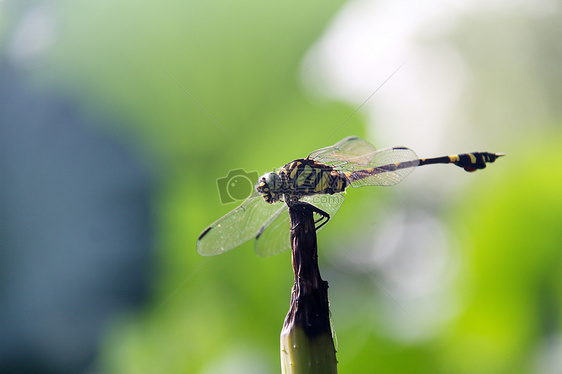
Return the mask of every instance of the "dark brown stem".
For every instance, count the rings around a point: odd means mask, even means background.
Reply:
[[[299,204],[289,208],[291,227],[292,260],[295,277],[295,283],[292,291],[291,306],[284,325],[292,324],[301,327],[310,338],[326,332],[331,333],[330,324],[330,318],[327,289],[329,284],[321,278],[318,265],[317,246],[317,239],[313,216],[313,212],[304,205]]]

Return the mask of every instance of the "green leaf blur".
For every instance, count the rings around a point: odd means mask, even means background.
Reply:
[[[108,115],[123,119],[124,126],[100,129],[126,141],[152,167],[160,183],[154,201],[158,239],[155,251],[157,271],[150,304],[143,310],[123,314],[107,328],[99,361],[104,373],[279,373],[279,335],[289,304],[293,280],[289,252],[270,258],[257,258],[251,242],[221,256],[206,259],[196,254],[196,238],[206,226],[236,207],[236,203],[221,205],[215,181],[237,168],[263,173],[350,135],[364,136],[367,131],[362,111],[349,118],[358,106],[312,97],[304,91],[300,78],[302,60],[341,8],[344,1],[280,2],[174,1],[137,3],[129,0],[56,2],[52,5],[61,16],[60,37],[48,57],[47,66],[34,73],[36,85],[54,87],[76,98],[92,116]],[[477,59],[480,40],[470,33],[475,29],[492,33],[493,21],[466,20],[451,38],[480,72],[471,77],[477,83],[491,83],[479,98],[465,98],[478,135],[491,150],[508,154],[485,170],[468,176],[452,169],[450,178],[462,179],[464,184],[437,211],[454,242],[460,263],[445,297],[456,300],[447,320],[423,338],[407,341],[380,328],[392,317],[379,309],[380,303],[393,305],[367,278],[361,283],[334,277],[333,262],[323,276],[329,283],[339,344],[337,356],[341,373],[534,373],[560,358],[562,311],[562,198],[560,96],[560,65],[547,64],[544,82],[530,82],[528,87],[515,87],[512,78],[524,75],[528,68]],[[381,221],[366,218],[372,208],[392,210],[397,201],[394,190],[360,190],[351,192],[340,214],[320,236],[320,246],[337,251],[331,240],[344,241],[361,234],[365,235]],[[539,104],[552,109],[549,114],[523,124],[517,119],[530,118]],[[542,40],[560,40],[560,25]],[[558,356],[542,357],[552,346]],[[547,53],[553,45],[549,44],[536,53]],[[527,99],[530,109],[517,105]],[[535,73],[542,68],[529,63]]]

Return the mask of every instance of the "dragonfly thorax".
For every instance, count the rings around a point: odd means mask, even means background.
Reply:
[[[284,201],[290,205],[295,202],[299,201],[302,197],[320,194],[329,194],[340,193],[344,191],[348,184],[346,177],[339,173],[329,166],[320,164],[310,159],[298,159],[282,167],[276,172],[270,172],[263,175],[258,181],[256,187],[256,191],[261,194],[264,199],[267,203],[275,203],[280,201]]]

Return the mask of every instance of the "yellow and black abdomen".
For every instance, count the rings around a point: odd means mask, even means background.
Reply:
[[[329,166],[321,164],[308,159],[298,159],[284,166],[278,173],[284,183],[285,189],[284,194],[299,197],[320,194],[332,194],[345,191],[348,184],[347,179],[342,175]]]
[[[469,172],[472,172],[477,170],[486,168],[486,163],[492,163],[499,157],[503,156],[505,155],[500,153],[478,152],[474,152],[470,153],[466,153],[426,159],[420,159],[420,165],[439,164],[445,164],[450,163],[460,167]]]

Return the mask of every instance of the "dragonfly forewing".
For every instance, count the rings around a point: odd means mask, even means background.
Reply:
[[[346,164],[348,168],[355,164],[357,171],[370,164],[372,160],[372,156],[377,152],[374,146],[361,138],[355,136],[351,136],[343,139],[334,145],[316,150],[311,153],[308,158],[316,161],[322,164],[328,165],[337,168]]]
[[[282,203],[276,204],[268,204],[264,200],[256,191],[250,196],[240,206],[218,220],[208,227],[200,236],[197,242],[197,250],[199,254],[206,256],[213,256],[221,254],[240,245],[249,240],[255,238],[265,222],[266,222],[281,209],[286,207]]]

